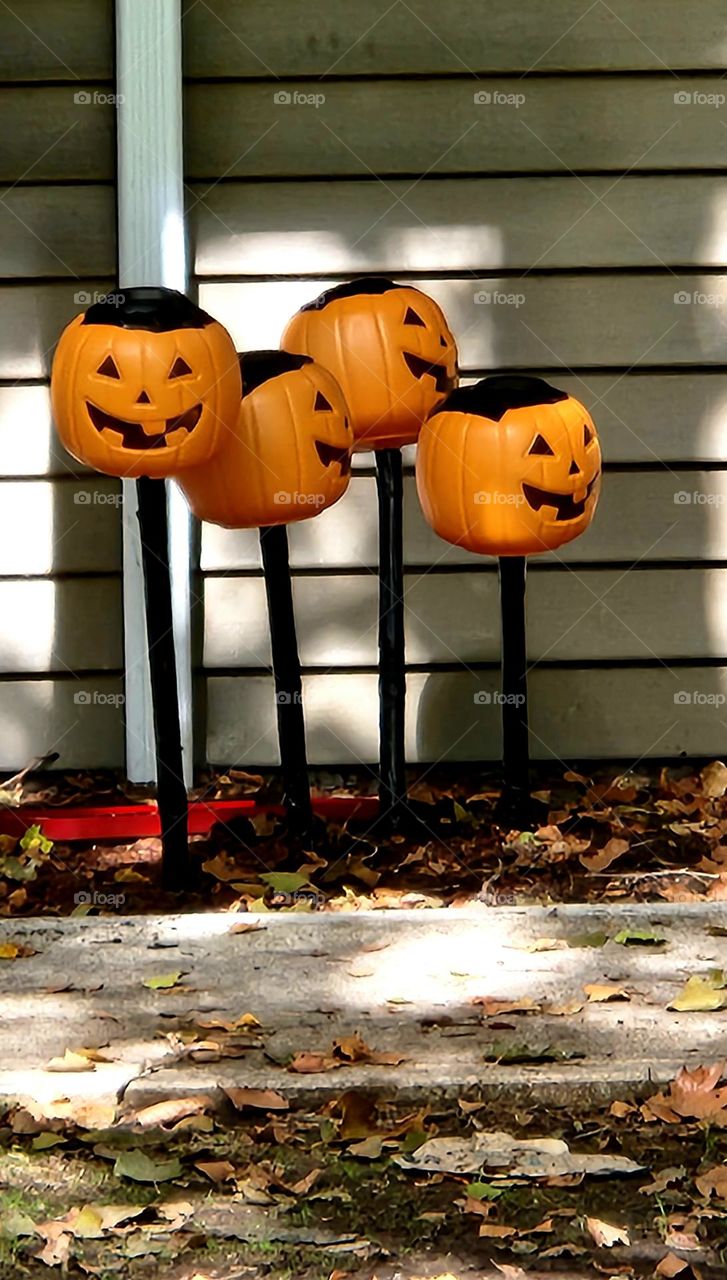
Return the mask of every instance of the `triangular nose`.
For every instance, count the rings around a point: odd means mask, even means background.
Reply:
[[[151,402],[150,398],[146,392],[142,391],[136,402],[138,404],[150,404]]]
[[[575,475],[580,474],[580,469],[577,463],[574,458],[571,464],[569,470],[569,475]]]

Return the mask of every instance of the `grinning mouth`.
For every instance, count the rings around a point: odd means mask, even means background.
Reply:
[[[408,352],[403,352],[404,361],[414,376],[419,380],[427,374],[435,379],[437,390],[445,393],[454,389],[455,381],[448,371],[446,366],[427,361],[423,358]]]
[[[177,416],[166,420],[164,431],[153,435],[146,433],[141,424],[120,419],[87,402],[89,416],[95,428],[100,432],[112,431],[122,436],[123,447],[139,451],[160,449],[168,445],[168,435],[183,427],[190,435],[198,424],[203,406],[199,404]]]
[[[350,473],[351,465],[351,460],[349,450],[344,447],[339,448],[320,440],[316,440],[315,445],[319,458],[323,466],[327,467],[337,462],[340,467],[340,472],[341,476],[345,476]]]
[[[540,489],[534,486],[524,483],[522,487],[526,500],[533,510],[538,511],[544,506],[549,506],[557,510],[556,522],[570,520],[582,515],[585,510],[586,503],[597,481],[598,475],[588,484],[585,499],[577,501],[571,494],[561,494]]]

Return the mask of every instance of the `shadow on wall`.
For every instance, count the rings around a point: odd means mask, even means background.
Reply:
[[[542,374],[586,403],[598,425],[609,471],[592,531],[557,555],[531,561],[529,587],[533,755],[560,759],[581,756],[632,758],[720,752],[727,728],[719,713],[727,679],[715,662],[727,648],[726,570],[709,565],[727,559],[727,478],[720,468],[727,436],[727,377],[720,367],[727,329],[727,278],[711,274],[724,260],[727,243],[727,179],[652,175],[638,177],[475,179],[424,181],[401,203],[409,183],[342,182],[322,200],[318,184],[276,183],[274,206],[266,183],[247,184],[244,216],[232,186],[226,191],[237,236],[210,229],[198,251],[198,270],[220,274],[310,271],[410,271],[443,304],[459,339],[465,376],[511,367]],[[498,671],[412,673],[410,747],[420,760],[433,761],[454,754],[487,759],[499,755]],[[206,305],[230,325],[240,346],[278,341],[286,317],[324,285],[308,281],[202,285]],[[307,565],[372,563],[373,489],[361,511],[362,480],[355,481],[337,509],[290,532],[294,558]],[[337,616],[334,600],[305,621],[300,640],[323,670],[357,648],[359,629],[375,629],[375,598],[361,598],[351,615]],[[463,587],[462,623],[449,611],[431,662],[441,664],[443,647],[459,655],[465,625],[467,662],[492,662],[493,619],[483,615],[481,654],[472,647],[472,597]],[[429,626],[440,583],[415,557],[418,614]],[[612,141],[593,120],[593,164]],[[419,518],[410,514],[406,528],[410,566],[412,545],[420,543]],[[425,280],[430,270],[460,272],[460,278]],[[463,570],[484,570],[489,562],[461,558]],[[416,662],[426,661],[418,634]],[[559,572],[545,571],[544,560],[559,564]],[[297,583],[301,600],[310,578]],[[505,268],[523,275],[497,276]]]

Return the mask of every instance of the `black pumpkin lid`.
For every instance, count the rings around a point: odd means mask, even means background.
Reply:
[[[83,325],[104,325],[160,333],[183,329],[202,329],[216,321],[183,293],[168,288],[143,286],[121,289],[107,298],[91,305],[86,312],[83,321]]]
[[[509,410],[561,402],[568,399],[568,393],[554,387],[541,378],[522,375],[496,375],[483,379],[475,384],[455,389],[437,409],[435,413],[460,412],[482,417],[498,422]]]
[[[358,278],[337,285],[321,293],[318,298],[300,308],[301,312],[323,309],[331,303],[339,299],[363,295],[379,295],[396,289],[414,287],[396,282],[386,277],[380,276],[358,277]]]
[[[312,358],[306,355],[292,353],[275,349],[246,352],[239,355],[242,383],[243,396],[247,395],[257,387],[273,378],[302,367],[312,362]]]

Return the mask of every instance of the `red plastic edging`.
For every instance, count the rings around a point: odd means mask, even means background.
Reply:
[[[0,807],[0,835],[21,836],[30,826],[39,825],[47,838],[59,842],[111,840],[130,840],[161,835],[157,804],[136,805],[55,807],[26,805],[18,808]],[[275,805],[263,805],[254,800],[217,800],[213,801],[191,801],[189,807],[189,833],[195,835],[207,835],[215,823],[228,823],[236,818],[265,813],[282,813],[282,807]],[[313,798],[314,812],[323,818],[342,821],[355,817],[362,820],[374,818],[378,812],[378,798],[373,796],[357,797],[332,796]]]

